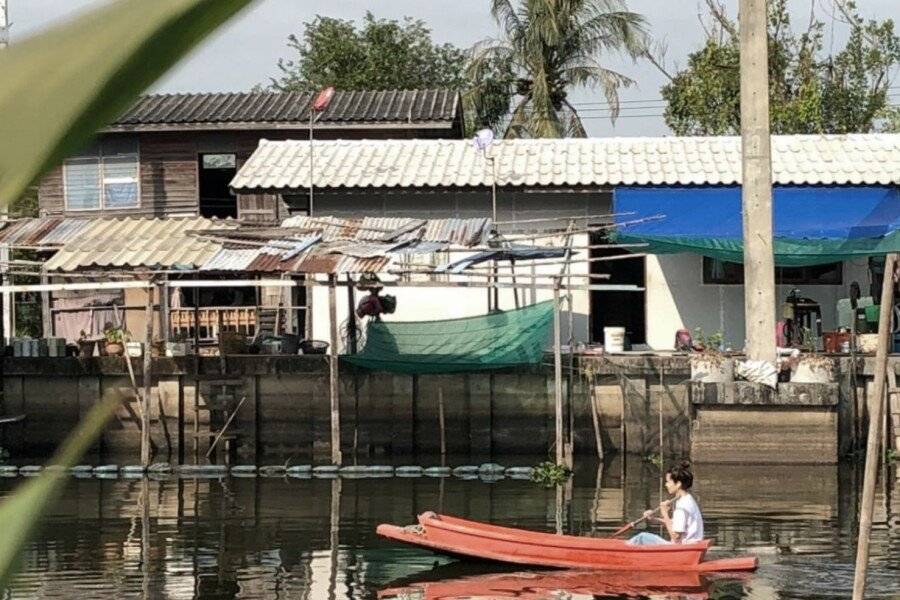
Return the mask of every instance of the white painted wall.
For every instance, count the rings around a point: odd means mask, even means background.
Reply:
[[[652,349],[672,349],[676,330],[681,328],[693,329],[699,326],[708,334],[721,329],[725,334],[726,344],[735,349],[742,349],[745,335],[743,301],[744,285],[703,285],[702,280],[702,256],[691,254],[648,256],[646,273],[648,344]],[[861,259],[844,263],[843,284],[834,286],[816,285],[797,286],[779,285],[776,290],[777,316],[782,317],[781,305],[792,289],[799,289],[801,295],[816,300],[822,308],[823,330],[836,329],[837,319],[836,306],[837,300],[848,296],[850,282],[858,281],[864,293],[868,285],[867,260]]]

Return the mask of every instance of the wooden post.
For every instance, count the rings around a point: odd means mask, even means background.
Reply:
[[[873,393],[869,402],[869,417],[862,500],[860,511],[860,518],[853,592],[852,600],[863,600],[865,593],[866,577],[869,555],[869,546],[878,466],[880,462],[879,452],[880,432],[883,420],[882,413],[884,403],[887,372],[887,360],[891,338],[890,326],[894,295],[894,277],[898,254],[889,254],[886,259],[881,298],[878,331],[878,339],[875,362]]]
[[[339,341],[337,317],[337,300],[336,275],[329,274],[329,317],[331,334],[329,359],[330,369],[330,387],[331,433],[331,452],[332,464],[340,465],[342,461],[341,454],[339,398],[339,350],[338,345]]]
[[[562,372],[560,318],[560,277],[554,277],[553,301],[554,305],[554,378],[555,400],[555,430],[556,464],[561,465],[566,463],[565,448],[565,441],[563,437],[563,405],[562,382]]]
[[[444,411],[443,392],[443,388],[439,386],[438,393],[438,411],[440,435],[441,466],[446,466],[446,436]]]
[[[355,312],[355,298],[354,287],[351,275],[348,272],[347,277],[348,286],[347,284],[348,308],[348,342],[350,354],[356,354],[358,350],[357,345],[357,334]]]
[[[11,292],[2,292],[2,317],[3,335],[8,338],[15,337],[15,295]],[[8,274],[9,270],[10,250],[8,246],[5,245],[0,248],[0,273],[2,273],[2,284],[5,286],[11,284],[11,279]]]
[[[54,333],[54,328],[53,317],[51,309],[51,296],[52,292],[47,291],[40,293],[41,301],[42,331],[43,337],[48,338],[53,337]],[[49,276],[42,268],[41,279],[41,284],[49,284]]]
[[[150,465],[151,456],[150,439],[150,400],[152,384],[152,360],[150,350],[153,333],[153,288],[149,287],[147,291],[146,318],[146,342],[143,355],[143,393],[141,399],[141,418],[142,422],[141,433],[141,464],[146,467]]]
[[[740,0],[740,89],[742,156],[742,188],[744,267],[745,278],[744,287],[746,331],[745,351],[749,359],[776,363],[774,254],[773,243],[771,147],[769,123],[767,20],[766,0]]]
[[[604,458],[604,450],[603,446],[601,426],[599,418],[599,407],[597,406],[595,388],[593,381],[589,382],[589,400],[591,407],[591,413],[595,437],[596,451],[601,464]]]
[[[163,280],[158,286],[159,311],[160,337],[164,343],[169,341],[170,337],[170,290],[167,280]]]

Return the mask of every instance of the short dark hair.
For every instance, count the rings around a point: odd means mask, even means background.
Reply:
[[[691,463],[687,461],[681,461],[670,466],[666,472],[670,477],[673,482],[681,483],[682,489],[687,490],[692,487],[694,477],[691,468]]]

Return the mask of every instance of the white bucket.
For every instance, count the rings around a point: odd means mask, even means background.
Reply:
[[[606,352],[624,352],[625,334],[625,327],[604,327],[604,348]]]

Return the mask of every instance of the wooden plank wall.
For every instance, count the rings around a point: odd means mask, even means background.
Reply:
[[[236,153],[238,169],[242,166],[259,144],[260,139],[307,139],[306,131],[257,130],[253,131],[194,131],[123,134],[104,134],[109,135],[138,135],[140,145],[140,160],[141,204],[138,208],[110,210],[65,211],[63,172],[62,166],[54,168],[42,178],[39,188],[39,206],[42,215],[53,216],[63,215],[75,217],[160,217],[197,213],[199,204],[198,161],[200,153]],[[286,208],[276,195],[259,194],[239,197],[239,217],[252,221],[271,223],[286,217]],[[317,131],[317,139],[372,139],[433,137],[432,130],[347,130]]]

